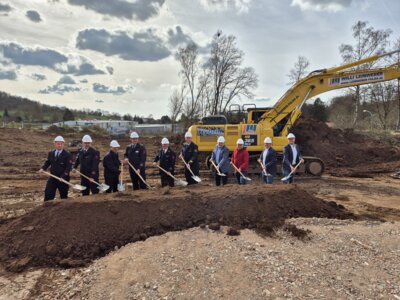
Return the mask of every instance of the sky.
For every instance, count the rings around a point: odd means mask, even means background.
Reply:
[[[400,22],[397,16],[400,11],[400,1],[394,0],[178,0],[0,0],[0,90],[47,104],[79,109],[86,108],[135,115],[159,117],[169,113],[168,103],[172,90],[180,85],[179,71],[180,66],[174,54],[189,42],[194,42],[205,49],[215,33],[220,29],[224,34],[236,36],[238,47],[245,52],[244,67],[253,67],[259,79],[254,99],[242,99],[240,103],[255,103],[259,106],[272,106],[289,88],[287,75],[300,54],[310,59],[309,71],[340,65],[342,60],[338,49],[341,44],[353,43],[351,26],[359,20],[366,21],[376,29],[392,29],[392,40],[400,38]],[[335,95],[331,92],[321,95],[322,100],[327,101]]]

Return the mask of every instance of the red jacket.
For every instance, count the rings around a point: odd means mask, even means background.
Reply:
[[[238,148],[236,148],[233,153],[231,159],[232,162],[236,167],[241,169],[241,171],[248,171],[249,161],[249,154],[246,148],[242,148],[240,151]]]

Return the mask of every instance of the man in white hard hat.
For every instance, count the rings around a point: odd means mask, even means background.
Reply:
[[[146,180],[145,167],[146,159],[147,155],[145,146],[139,142],[139,136],[137,132],[132,132],[130,136],[131,144],[126,148],[125,155],[125,164],[128,160],[132,166],[138,171],[144,180]],[[134,190],[143,189],[147,189],[146,185],[131,167],[129,167],[130,176]]]
[[[39,171],[39,173],[46,170],[50,166],[50,173],[67,181],[71,180],[70,179],[70,173],[72,165],[72,161],[71,154],[67,151],[63,149],[65,142],[64,138],[61,136],[57,136],[54,140],[55,149],[49,152],[46,160],[43,165]],[[45,190],[44,201],[54,200],[57,189],[58,189],[61,199],[66,199],[68,195],[69,186],[61,181],[58,180],[52,177],[49,177],[46,186]]]
[[[154,163],[173,175],[174,175],[174,171],[176,159],[176,155],[174,151],[169,147],[170,144],[168,139],[167,138],[163,138],[161,142],[161,148],[158,153],[154,160]],[[162,187],[168,186],[173,187],[174,185],[174,179],[170,176],[160,169],[159,172],[160,170],[161,183]]]
[[[263,181],[267,184],[272,184],[274,176],[276,176],[277,170],[277,155],[276,151],[272,148],[272,140],[269,136],[264,139],[264,150],[261,152],[260,157],[258,160],[262,165],[263,167],[262,177]]]
[[[244,148],[244,143],[243,139],[239,138],[237,141],[237,146],[233,153],[231,158],[231,162],[235,165],[242,174],[247,177],[248,173],[249,161],[249,154],[246,148],[245,146]],[[247,183],[246,182],[245,178],[243,178],[241,174],[235,170],[234,169],[234,173],[238,183],[238,184],[242,185]]]
[[[182,149],[181,154],[180,154],[188,164],[191,170],[194,174],[195,176],[199,176],[199,172],[198,151],[198,147],[192,140],[193,137],[191,132],[189,131],[185,133],[185,142]],[[192,175],[186,166],[185,167],[185,178],[189,185],[193,184],[197,184],[198,182],[193,179]]]
[[[104,174],[105,182],[110,188],[105,192],[109,193],[118,191],[118,187],[120,171],[120,167],[121,163],[119,159],[118,151],[120,147],[119,143],[115,140],[110,141],[110,150],[105,156],[103,160]]]
[[[225,176],[222,176],[218,175],[218,172],[215,172],[215,181],[217,186],[220,186],[222,181],[222,185],[226,185],[228,181],[228,174],[230,169],[229,154],[229,150],[225,145],[225,139],[223,136],[219,136],[217,140],[217,144],[214,149],[211,156],[211,160],[216,164],[219,171],[221,173],[225,174]]]
[[[297,144],[295,144],[295,136],[293,133],[289,133],[287,137],[288,141],[288,146],[287,144],[284,148],[283,155],[283,162],[282,166],[283,176],[285,177],[289,175],[294,169],[296,165],[300,163],[304,163],[304,160],[301,155],[300,150]],[[287,181],[284,181],[284,183],[289,184],[293,183],[294,179],[294,172]]]
[[[82,139],[82,147],[79,151],[76,158],[73,168],[72,172],[75,173],[77,168],[80,166],[79,172],[90,178],[90,180],[82,176],[81,177],[81,185],[86,187],[86,189],[82,191],[82,195],[85,196],[89,195],[90,193],[95,194],[99,193],[98,185],[93,182],[99,182],[99,170],[100,154],[92,145],[92,138],[88,135],[84,135]]]

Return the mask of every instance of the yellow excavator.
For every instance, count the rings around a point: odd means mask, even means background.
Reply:
[[[217,115],[205,117],[198,123],[193,125],[187,130],[193,134],[193,140],[199,147],[199,152],[207,157],[215,147],[218,136],[224,136],[228,147],[232,150],[236,147],[237,138],[242,138],[250,154],[250,164],[249,173],[260,173],[256,160],[264,147],[263,141],[265,137],[271,137],[274,149],[281,154],[287,142],[287,135],[300,116],[302,107],[306,100],[328,91],[361,85],[382,82],[400,78],[400,67],[398,63],[378,68],[361,69],[356,67],[376,61],[390,55],[400,52],[400,50],[375,55],[355,62],[332,68],[313,71],[306,77],[295,83],[280,99],[272,108],[257,108],[254,104],[244,105],[231,105],[226,115]],[[324,172],[324,164],[322,160],[316,157],[305,157],[305,164],[299,168],[297,172],[319,177]],[[208,159],[206,161],[209,167]]]

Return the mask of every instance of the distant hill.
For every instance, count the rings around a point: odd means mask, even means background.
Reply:
[[[22,97],[10,95],[10,94],[0,91],[0,117],[8,122],[12,121],[21,122],[21,121],[34,123],[38,122],[45,123],[50,123],[78,119],[121,119],[120,115],[115,113],[106,115],[98,109],[98,111],[84,110],[75,110],[62,107],[48,105]]]

